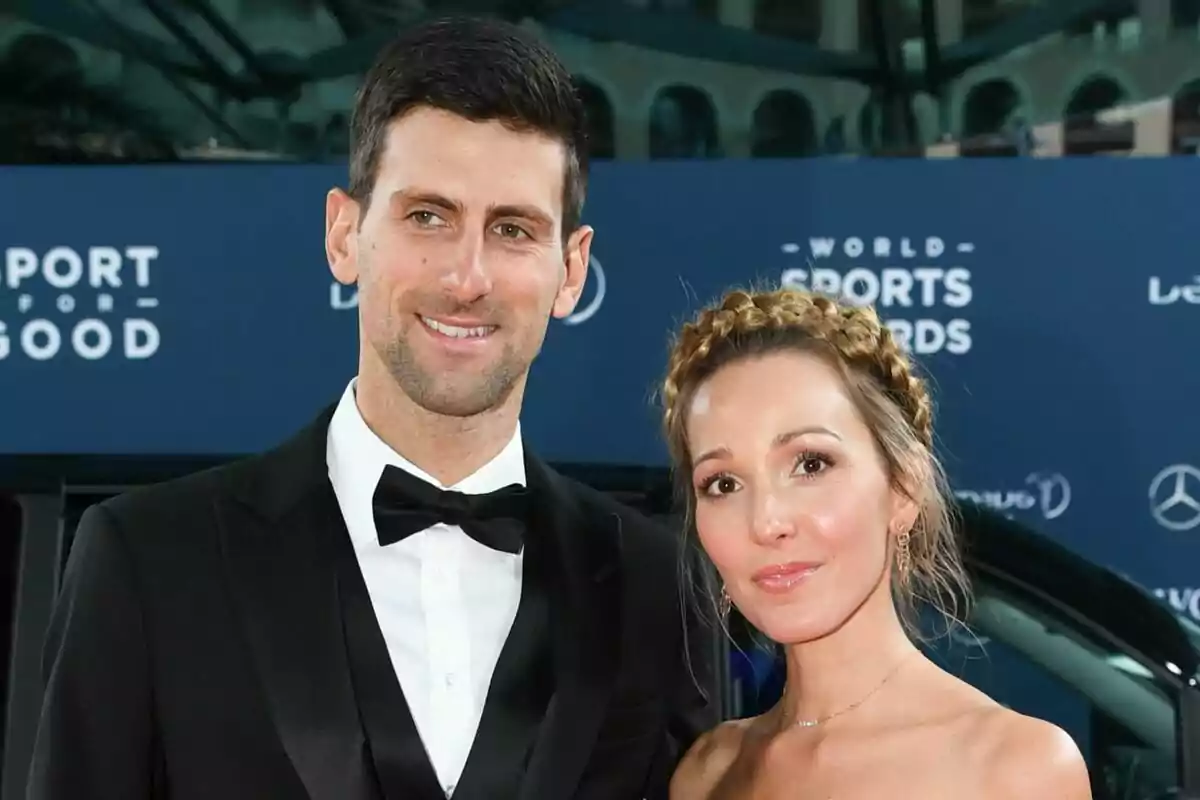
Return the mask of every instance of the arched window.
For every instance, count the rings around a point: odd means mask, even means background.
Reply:
[[[692,86],[676,85],[660,90],[654,100],[651,111],[650,128],[650,157],[654,159],[713,158],[720,156],[718,138],[716,112],[710,97],[703,91]]]
[[[971,88],[964,103],[961,154],[965,156],[1015,156],[1021,151],[1019,139],[1024,121],[1020,117],[1021,100],[1018,92],[1011,82],[1004,79],[990,79]]]
[[[815,121],[811,105],[803,95],[789,90],[776,90],[767,94],[760,102],[754,113],[752,127],[752,156],[756,158],[789,158],[811,156],[817,152]]]
[[[1080,84],[1072,94],[1064,111],[1064,155],[1090,155],[1100,153],[1132,151],[1134,144],[1133,121],[1110,124],[1101,122],[1097,117],[1101,112],[1121,106],[1126,102],[1127,94],[1120,84],[1106,76],[1093,76]]]
[[[78,56],[72,47],[58,38],[40,33],[29,33],[19,37],[10,45],[3,59],[20,75],[27,76],[26,80],[40,86],[78,86],[84,83],[83,69]]]
[[[577,91],[585,108],[589,143],[589,157],[593,159],[611,159],[615,157],[615,124],[612,104],[606,93],[597,85],[583,78],[576,78]]]
[[[1200,153],[1200,79],[1189,82],[1172,97],[1172,153],[1194,155]]]

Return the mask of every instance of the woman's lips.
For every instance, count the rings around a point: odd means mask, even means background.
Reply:
[[[790,562],[782,564],[772,565],[759,570],[752,575],[752,580],[756,586],[767,592],[774,593],[783,593],[791,590],[805,581],[820,568],[820,564],[813,562]]]

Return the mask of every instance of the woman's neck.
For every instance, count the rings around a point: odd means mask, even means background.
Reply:
[[[782,726],[788,727],[806,722],[822,723],[868,703],[876,693],[881,692],[918,650],[908,637],[897,615],[885,584],[836,631],[820,639],[786,646],[787,682],[779,708]]]

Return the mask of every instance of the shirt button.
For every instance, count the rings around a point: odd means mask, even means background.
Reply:
[[[453,687],[456,681],[455,675],[451,674],[446,674],[443,678],[446,687]]]

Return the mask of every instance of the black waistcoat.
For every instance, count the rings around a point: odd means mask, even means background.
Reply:
[[[453,790],[453,800],[493,800],[516,797],[535,741],[554,689],[555,673],[550,629],[551,583],[546,538],[533,531],[526,538],[522,566],[522,587],[517,614],[500,654],[487,695],[480,724],[460,780]],[[364,759],[377,778],[383,800],[444,800],[445,796],[424,747],[397,678],[349,537],[343,529],[331,531],[329,543],[335,564],[348,658],[365,739]]]

